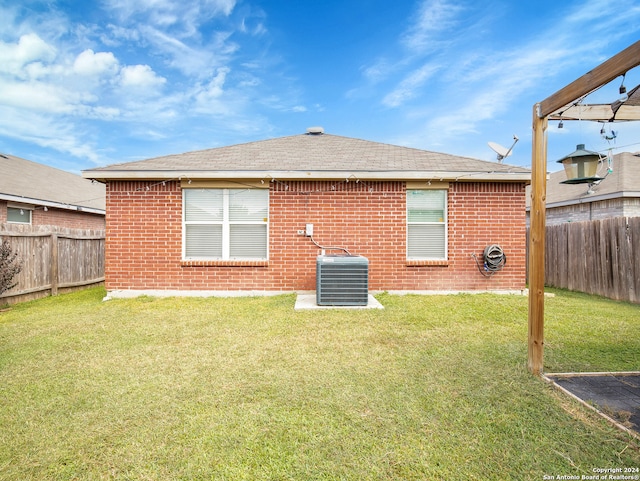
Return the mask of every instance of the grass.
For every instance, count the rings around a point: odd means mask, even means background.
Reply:
[[[107,480],[471,480],[541,479],[545,476],[593,475],[593,468],[640,466],[640,452],[635,441],[528,373],[527,368],[527,298],[515,296],[469,295],[445,296],[378,296],[385,310],[294,312],[295,296],[221,299],[143,298],[102,302],[103,289],[90,290],[22,304],[0,314],[0,480]],[[546,371],[638,369],[640,346],[640,307],[557,290],[557,297],[546,300]]]

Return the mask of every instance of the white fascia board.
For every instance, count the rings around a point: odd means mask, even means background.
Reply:
[[[628,191],[626,192],[616,192],[600,195],[594,194],[576,199],[572,199],[550,203],[545,204],[547,208],[554,208],[602,201],[623,198],[640,198],[640,192],[634,192]]]
[[[21,196],[6,194],[0,194],[0,199],[13,202],[43,206],[67,210],[78,211],[102,215],[105,215],[105,210],[83,206],[67,204],[58,202],[30,198]]]
[[[424,171],[284,171],[163,171],[144,170],[146,171],[114,170],[93,170],[81,172],[84,178],[102,181],[111,180],[123,180],[142,181],[146,180],[219,179],[253,179],[268,180],[272,179],[285,180],[334,180],[339,179],[360,180],[415,180],[460,181],[488,181],[531,182],[531,172],[488,172]]]

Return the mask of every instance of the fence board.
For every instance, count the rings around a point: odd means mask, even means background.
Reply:
[[[634,278],[631,302],[640,303],[640,217],[628,218],[630,238],[631,252],[636,254],[632,256],[633,260],[633,274]]]
[[[623,292],[626,276],[624,270],[624,264],[622,261],[622,251],[624,247],[623,239],[618,225],[610,219],[605,219],[603,226],[608,230],[611,242],[610,252],[613,258],[613,262],[612,269],[614,274],[618,274],[613,276],[613,290],[607,295],[613,299],[620,300]]]
[[[640,217],[616,217],[607,219],[584,222],[569,223],[547,226],[546,230],[545,281],[546,285],[599,295],[614,299],[640,303]]]
[[[7,224],[0,226],[0,240],[7,240],[24,265],[22,270],[15,279],[17,286],[0,295],[0,303],[14,302],[49,294],[56,295],[58,288],[67,289],[104,282],[104,257],[105,231],[68,229],[49,226],[38,227]]]

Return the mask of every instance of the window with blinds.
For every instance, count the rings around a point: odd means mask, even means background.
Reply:
[[[407,190],[407,259],[414,260],[446,260],[447,256],[447,190]]]
[[[183,189],[183,259],[188,260],[266,260],[268,256],[268,189]]]

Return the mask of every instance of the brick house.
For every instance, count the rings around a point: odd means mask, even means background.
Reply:
[[[613,156],[612,173],[606,174],[608,166],[606,161],[602,163],[598,169],[598,176],[606,178],[595,185],[583,184],[562,184],[567,179],[564,170],[551,173],[548,178],[547,185],[546,208],[546,225],[553,225],[572,222],[596,220],[614,217],[631,217],[640,216],[640,153],[623,152]],[[530,196],[527,196],[527,221],[529,218],[529,202]]]
[[[7,154],[0,154],[0,224],[30,225],[35,227],[48,226],[76,229],[105,229],[105,186],[98,183],[93,183],[77,175]]]
[[[530,170],[518,167],[327,134],[318,128],[303,134],[84,170],[83,177],[106,183],[107,199],[106,288],[113,295],[157,291],[230,291],[285,292],[315,289],[315,261],[322,248],[338,247],[369,258],[369,288],[374,291],[413,291],[522,290],[525,286],[525,187],[530,181]],[[498,243],[509,259],[504,269],[490,277],[483,275],[476,261],[481,262],[485,246]],[[306,224],[313,224],[313,237],[305,235]]]

